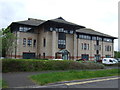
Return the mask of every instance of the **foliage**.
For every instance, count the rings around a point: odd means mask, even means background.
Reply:
[[[6,52],[12,53],[10,52],[12,52],[14,47],[12,47],[16,44],[14,42],[16,38],[14,34],[14,33],[11,32],[10,28],[5,28],[7,29],[2,29],[3,36],[2,37],[2,54],[4,58],[6,54]]]
[[[114,51],[114,58],[120,58],[120,52],[116,51]]]
[[[45,60],[29,59],[3,59],[2,62],[2,71],[5,72],[14,72],[29,71],[38,71],[53,70],[63,70],[76,69],[80,69],[78,70],[83,69],[102,69],[105,67],[101,64],[87,62],[85,63],[80,63],[75,61],[65,60],[60,60],[62,61],[58,60]]]
[[[83,71],[78,71],[74,70],[65,72],[54,72],[41,74],[35,75],[30,76],[30,77],[32,80],[33,81],[37,83],[38,84],[42,85],[50,83],[54,83],[60,81],[76,80],[80,79],[84,79],[91,78],[100,77],[111,76],[118,75],[119,72],[120,74],[120,68],[119,70],[117,69],[107,69],[109,70],[104,70],[90,71],[85,71],[87,70]]]
[[[0,58],[2,55],[2,31],[0,29]]]

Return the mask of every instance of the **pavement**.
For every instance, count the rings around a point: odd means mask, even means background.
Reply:
[[[14,87],[19,88],[26,88],[31,87],[29,88],[41,87],[42,89],[43,86],[38,85],[30,80],[29,76],[32,75],[34,75],[42,73],[56,72],[60,72],[58,71],[43,71],[41,72],[20,72],[6,73],[2,73],[2,77],[4,81],[5,80],[7,83],[9,88],[16,88]],[[76,82],[78,81],[66,81],[64,82],[53,83],[56,85],[57,84],[62,84],[62,88],[63,87],[65,87],[65,88],[69,86],[69,85],[64,84],[66,85],[63,84],[63,83]],[[61,86],[57,86],[58,88],[61,87]],[[112,69],[110,67],[107,69]],[[48,84],[47,88],[49,86]],[[44,89],[46,87],[45,85]],[[70,86],[72,86],[71,84]],[[50,87],[52,87],[51,85]]]

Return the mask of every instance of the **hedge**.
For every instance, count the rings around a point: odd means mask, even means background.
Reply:
[[[3,59],[2,62],[2,72],[17,72],[32,71],[38,71],[53,70],[62,70],[77,69],[103,69],[104,67],[104,65],[95,63],[88,62],[84,63],[82,63],[70,60],[60,60],[62,61],[58,60],[44,60],[28,59]]]

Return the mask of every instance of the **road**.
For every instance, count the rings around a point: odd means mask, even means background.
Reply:
[[[71,81],[60,82],[46,85],[44,86],[36,86],[32,85],[34,86],[19,87],[17,88],[118,88],[119,86],[118,87],[118,82],[120,79],[120,77],[116,76],[111,76],[107,77],[102,77],[90,79],[77,80]]]

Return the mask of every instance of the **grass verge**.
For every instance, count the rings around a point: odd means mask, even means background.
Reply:
[[[8,88],[8,87],[7,83],[3,80],[0,80],[0,88]]]
[[[33,81],[40,85],[44,85],[50,83],[54,83],[60,81],[67,81],[74,80],[85,79],[99,77],[113,76],[118,75],[118,72],[120,75],[120,69],[110,69],[108,70],[91,71],[87,71],[87,70],[82,71],[78,71],[74,70],[63,72],[54,72],[41,74],[35,75],[30,76],[30,77],[32,80]]]

